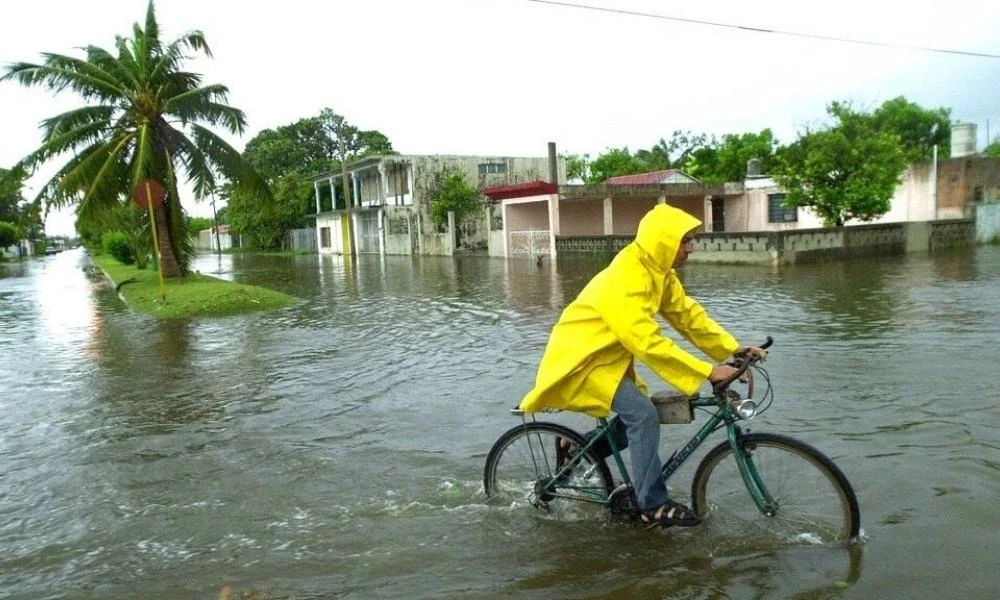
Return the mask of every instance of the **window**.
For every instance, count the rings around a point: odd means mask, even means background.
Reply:
[[[775,194],[768,194],[768,223],[780,223],[797,222],[797,207],[787,207],[783,205],[787,194],[781,193]]]
[[[396,164],[387,172],[386,176],[388,180],[388,195],[391,197],[400,197],[410,193],[408,176],[407,165],[403,164]],[[401,203],[397,201],[397,204]]]
[[[321,247],[326,248],[331,247],[331,231],[329,227],[321,227],[320,230],[321,243]]]
[[[478,165],[480,174],[506,173],[506,163],[500,162],[485,162]]]

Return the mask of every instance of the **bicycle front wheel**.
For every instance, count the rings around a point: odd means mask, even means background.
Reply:
[[[484,471],[484,490],[489,499],[509,505],[527,504],[546,509],[581,501],[606,505],[608,496],[613,489],[613,479],[605,461],[588,452],[573,462],[573,458],[585,444],[584,438],[574,430],[558,424],[545,422],[531,422],[511,428],[495,442],[488,455]],[[569,469],[561,469],[568,462]]]
[[[737,442],[751,472],[756,474],[770,502],[764,510],[759,509],[749,493],[729,442],[720,444],[711,450],[700,463],[693,480],[692,489],[693,508],[703,519],[757,536],[767,534],[783,542],[808,543],[827,543],[848,540],[857,537],[860,527],[860,516],[856,496],[846,477],[832,461],[815,448],[795,439],[774,434],[754,433],[741,436]]]

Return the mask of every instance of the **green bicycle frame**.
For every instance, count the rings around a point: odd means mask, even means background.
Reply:
[[[683,447],[675,451],[662,467],[660,476],[665,482],[714,431],[724,425],[727,431],[727,439],[744,483],[755,504],[763,514],[774,515],[774,502],[748,453],[738,442],[742,432],[736,418],[731,415],[729,407],[713,394],[691,398],[691,408],[715,408],[709,418]],[[598,424],[595,435],[567,461],[548,483],[545,492],[559,497],[558,488],[572,489],[590,497],[588,501],[606,505],[610,502],[603,490],[599,492],[592,488],[556,485],[602,437],[609,445],[623,484],[630,485],[631,481],[620,450],[611,434],[607,418],[597,418]]]

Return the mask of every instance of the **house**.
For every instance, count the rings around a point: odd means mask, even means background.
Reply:
[[[199,231],[195,240],[195,247],[200,250],[209,250],[217,252],[223,250],[228,250],[234,247],[232,235],[229,230],[229,226],[225,224],[220,224],[218,226]]]
[[[484,195],[498,207],[501,225],[499,234],[491,235],[489,250],[491,256],[556,256],[556,239],[560,238],[564,248],[567,239],[578,240],[580,244],[602,248],[608,238],[619,236],[634,236],[640,219],[657,204],[666,203],[686,211],[711,226],[712,212],[724,200],[741,198],[745,192],[742,184],[704,184],[696,180],[673,183],[630,183],[647,179],[639,174],[609,185],[607,181],[598,185],[567,185],[551,186],[539,181],[517,186],[494,186],[483,190]]]
[[[487,245],[490,219],[485,217],[469,223],[450,223],[446,231],[439,231],[429,218],[429,207],[439,178],[447,171],[462,172],[470,184],[480,189],[492,186],[514,184],[548,178],[556,182],[565,181],[565,161],[555,156],[554,145],[550,145],[550,155],[546,157],[429,155],[386,155],[363,158],[350,164],[347,169],[347,196],[352,200],[353,208],[349,210],[344,191],[344,174],[338,171],[320,174],[313,178],[315,196],[318,251],[322,254],[343,254],[352,252],[348,223],[353,224],[355,252],[364,253],[411,255],[416,254],[451,255],[459,245]]]

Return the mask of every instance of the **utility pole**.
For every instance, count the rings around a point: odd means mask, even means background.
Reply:
[[[216,207],[215,190],[213,189],[211,193],[212,198],[211,203],[213,210],[213,222],[216,241],[217,254],[221,255],[221,246],[219,232],[219,228],[217,216]]]

